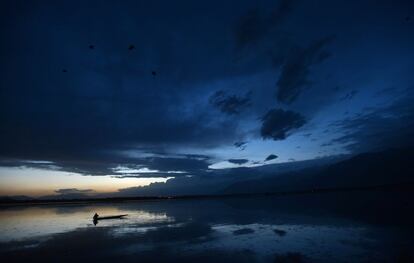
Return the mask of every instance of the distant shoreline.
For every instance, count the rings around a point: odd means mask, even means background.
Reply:
[[[92,198],[68,199],[45,199],[23,200],[0,200],[0,206],[19,206],[42,205],[48,205],[61,204],[59,205],[72,204],[99,203],[114,203],[134,201],[149,201],[172,200],[201,199],[217,199],[226,198],[249,197],[272,196],[300,195],[305,194],[329,193],[342,192],[367,191],[379,190],[394,191],[414,191],[414,182],[403,182],[405,183],[393,184],[387,184],[371,186],[349,187],[321,188],[291,191],[284,191],[260,193],[244,193],[197,195],[160,196],[147,196],[125,197]]]

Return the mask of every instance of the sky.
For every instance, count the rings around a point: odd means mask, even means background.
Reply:
[[[200,178],[207,175],[225,176],[224,170],[300,161],[400,147],[412,146],[414,142],[414,74],[414,3],[410,1],[331,1],[327,0],[225,1],[16,1],[1,2],[0,83],[0,195],[48,195],[105,193],[170,181],[185,184],[186,178]]]

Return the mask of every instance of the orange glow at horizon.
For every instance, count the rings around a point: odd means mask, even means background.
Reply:
[[[170,178],[117,178],[109,176],[90,176],[60,171],[20,167],[0,167],[0,196],[17,195],[26,195],[35,197],[56,194],[55,190],[62,189],[75,188],[81,190],[91,189],[95,192],[92,193],[107,193],[116,192],[120,189],[132,187],[145,186],[155,182],[165,182]]]

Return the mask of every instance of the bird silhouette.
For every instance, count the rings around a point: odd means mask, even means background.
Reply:
[[[130,44],[128,48],[130,51],[135,49],[135,46],[131,44],[131,46]]]
[[[62,70],[63,73],[67,73],[67,70],[65,69]]]
[[[94,49],[96,47],[93,45],[89,45],[89,49]]]
[[[153,77],[154,75],[154,78],[157,74],[157,72],[156,71],[152,71],[151,73]]]

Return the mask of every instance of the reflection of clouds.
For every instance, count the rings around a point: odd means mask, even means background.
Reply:
[[[185,223],[163,225],[156,227],[139,227],[131,228],[127,231],[122,234],[117,236],[122,238],[134,236],[134,241],[122,248],[123,253],[130,254],[139,251],[146,251],[158,246],[169,247],[174,250],[176,250],[180,247],[184,247],[191,250],[194,245],[208,242],[214,239],[212,235],[213,231],[209,224],[194,222],[189,221]],[[113,231],[120,232],[116,229],[113,229]]]
[[[217,225],[212,227],[215,232],[216,238],[213,242],[204,244],[197,249],[206,249],[223,248],[227,250],[238,250],[249,249],[255,252],[258,256],[263,258],[270,257],[275,253],[288,254],[294,251],[299,251],[306,255],[313,255],[317,254],[326,255],[334,250],[338,257],[342,256],[350,258],[364,252],[360,247],[351,247],[338,243],[338,239],[351,237],[361,243],[364,238],[364,228],[350,227],[317,226],[311,225],[297,225],[249,224],[239,225],[231,224]],[[275,229],[286,232],[288,234],[281,236],[275,233]],[[234,234],[248,229],[249,234]]]
[[[35,258],[57,259],[70,248],[70,254],[65,260],[69,262],[78,261],[114,261],[120,258],[128,262],[138,259],[142,262],[171,262],[171,257],[178,262],[250,262],[273,262],[275,258],[279,259],[302,258],[317,262],[324,258],[331,262],[339,262],[345,258],[351,262],[358,261],[361,255],[366,255],[371,261],[389,255],[390,249],[396,249],[410,239],[393,229],[384,227],[378,219],[375,224],[363,215],[356,214],[355,205],[363,202],[363,198],[358,198],[359,202],[349,202],[349,195],[345,195],[351,207],[346,207],[331,195],[315,196],[306,196],[289,196],[274,198],[255,198],[207,200],[175,200],[158,202],[132,202],[108,204],[30,207],[0,210],[0,228],[1,238],[8,237],[0,242],[0,257],[13,255],[20,263]],[[91,217],[95,211],[100,215],[129,214],[125,220],[104,220],[96,227],[92,225]],[[393,215],[401,231],[406,230]],[[21,241],[9,241],[17,236],[21,236]],[[348,218],[347,211],[351,211],[354,217]],[[316,203],[310,202],[311,198],[316,198]],[[332,200],[335,210],[330,206]]]
[[[124,262],[167,262],[254,262],[254,252],[250,251],[240,250],[228,251],[222,248],[201,250],[192,250],[192,248],[197,242],[197,237],[203,237],[212,230],[208,226],[195,223],[188,223],[181,227],[175,227],[171,229],[161,228],[152,232],[150,230],[145,234],[125,235],[117,238],[112,236],[110,233],[111,228],[84,228],[54,236],[42,243],[38,247],[31,249],[24,249],[18,244],[9,244],[5,250],[0,249],[0,256],[20,262],[31,262],[35,259],[40,259],[47,262],[115,262],[121,260]],[[175,230],[185,233],[175,232]]]
[[[135,226],[131,227],[125,226],[126,227],[119,228],[115,228],[111,231],[113,236],[116,237],[120,237],[124,235],[133,234],[142,234],[150,230],[158,229],[157,228],[156,226],[152,227],[144,226]]]
[[[155,213],[144,211],[136,211],[122,210],[118,212],[120,213],[124,213],[129,215],[122,221],[129,225],[138,226],[148,226],[166,223],[175,222],[174,218],[170,217],[165,213]],[[110,224],[115,221],[113,220],[109,220],[101,222]],[[103,212],[101,216],[104,216]]]
[[[152,231],[155,230],[161,226],[169,225],[175,222],[175,218],[169,217],[164,213],[150,213],[143,211],[139,211],[128,215],[127,221],[125,225],[121,227],[113,228],[111,233],[115,236],[120,236],[130,234],[144,233],[148,231]]]
[[[27,207],[23,209],[10,209],[0,210],[0,242],[6,242],[14,240],[20,241],[35,237],[45,237],[50,235],[72,231],[80,227],[87,227],[92,224],[92,215],[96,212],[102,216],[106,215],[123,214],[128,214],[128,218],[123,220],[107,220],[100,222],[99,227],[118,226],[124,226],[132,224],[140,226],[161,223],[166,223],[175,221],[172,217],[168,217],[165,213],[155,213],[137,210],[130,210],[123,207],[100,205],[63,205],[59,206]]]
[[[65,260],[85,259],[89,258],[94,260],[109,259],[121,256],[139,257],[144,262],[176,257],[194,260],[201,256],[208,256],[209,260],[221,262],[230,255],[238,257],[242,255],[249,256],[249,260],[256,259],[260,262],[277,257],[301,254],[316,260],[325,258],[334,250],[336,258],[358,259],[361,253],[366,252],[363,247],[348,244],[340,241],[351,237],[357,242],[364,242],[363,228],[343,228],[319,226],[318,227],[303,225],[276,225],[257,224],[241,225],[227,224],[211,226],[207,224],[195,222],[155,227],[143,227],[145,232],[131,232],[120,235],[111,234],[117,229],[124,228],[124,226],[82,228],[53,236],[41,243],[36,247],[28,247],[31,243],[27,241],[19,242],[9,242],[5,250],[0,252],[7,254],[17,249],[19,259],[27,259],[33,257],[51,258],[60,257],[70,246],[71,252]],[[276,235],[273,231],[276,227],[290,233],[282,238]],[[246,235],[234,235],[235,230],[251,229],[250,234]]]

